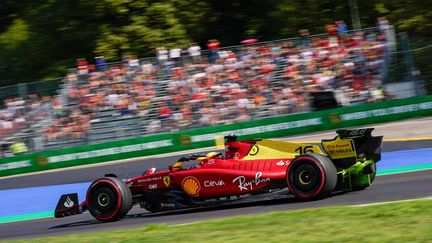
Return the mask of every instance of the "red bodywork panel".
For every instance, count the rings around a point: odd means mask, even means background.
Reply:
[[[130,187],[132,194],[140,194],[144,191],[151,190],[169,189],[178,188],[184,190],[189,196],[204,198],[245,194],[266,186],[274,181],[285,179],[287,167],[291,160],[251,160],[247,161],[232,159],[227,160],[215,159],[206,159],[199,164],[196,168],[188,169],[180,169],[173,171],[161,171],[153,174],[141,176],[127,181],[127,183]]]
[[[254,155],[254,151],[255,141],[247,141],[238,142],[236,141],[225,143],[225,149],[226,159],[206,158],[198,162],[196,168],[186,169],[179,167],[171,167],[170,170],[162,171],[134,178],[126,182],[130,187],[132,194],[140,194],[145,191],[152,190],[180,189],[186,192],[189,196],[197,198],[202,198],[221,197],[225,196],[247,194],[264,187],[275,181],[285,180],[287,168],[290,162],[294,158],[260,159],[255,159],[247,160],[243,159],[247,155]]]

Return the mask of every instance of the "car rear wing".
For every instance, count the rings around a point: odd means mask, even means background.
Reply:
[[[375,137],[371,135],[374,128],[365,128],[363,129],[341,129],[336,131],[337,135],[334,139],[328,140],[322,140],[321,143],[324,150],[329,156],[338,168],[339,167],[344,169],[354,165],[359,160],[372,160],[377,163],[381,158],[381,148],[383,136],[379,136]]]

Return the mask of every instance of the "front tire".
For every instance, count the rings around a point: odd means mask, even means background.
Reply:
[[[288,167],[287,172],[287,182],[288,188],[293,195],[300,199],[309,200],[320,198],[327,196],[333,191],[336,186],[337,180],[337,171],[332,161],[327,157],[320,154],[311,153],[309,154],[303,154],[295,158]]]
[[[88,209],[92,216],[101,221],[105,222],[118,220],[124,217],[132,207],[132,196],[130,191],[123,181],[113,177],[105,177],[94,181],[90,186],[87,192],[87,197],[86,195]]]

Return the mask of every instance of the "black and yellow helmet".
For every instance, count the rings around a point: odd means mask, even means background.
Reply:
[[[212,151],[214,152],[210,152],[206,154],[206,158],[210,158],[221,157],[222,155],[222,153],[220,152],[216,152]]]

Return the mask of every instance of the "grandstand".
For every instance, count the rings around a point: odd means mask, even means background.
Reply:
[[[320,96],[315,94],[331,94],[326,99],[334,97],[338,100],[329,106],[347,106],[388,99],[381,87],[381,80],[386,71],[385,66],[387,43],[386,36],[377,27],[349,33],[344,37],[323,35],[309,36],[306,43],[303,39],[295,38],[220,48],[216,60],[209,60],[204,50],[199,58],[186,56],[174,59],[159,60],[155,58],[138,59],[130,57],[122,62],[93,67],[84,60],[80,60],[76,69],[72,70],[64,79],[57,92],[52,98],[33,95],[25,99],[17,97],[5,101],[5,108],[0,111],[0,135],[4,144],[19,139],[24,139],[32,150],[44,150],[109,141],[146,135],[207,126],[229,124],[292,113],[306,112],[329,107],[318,107],[315,99]]]

